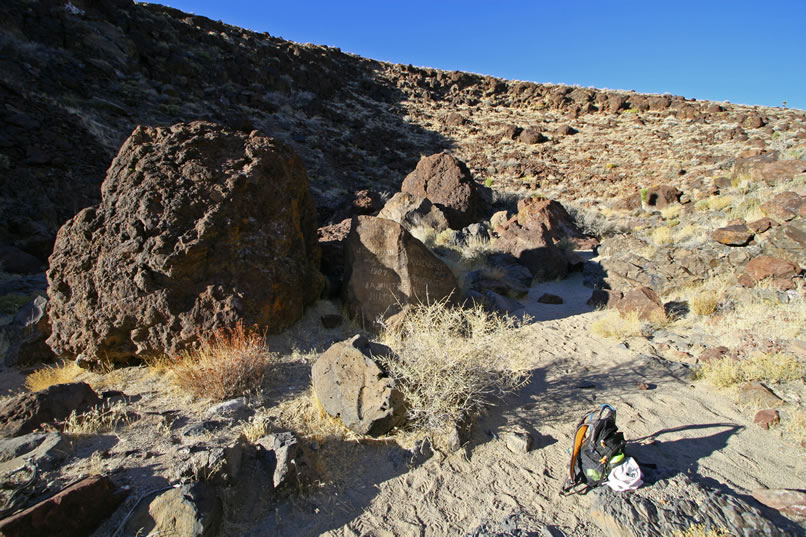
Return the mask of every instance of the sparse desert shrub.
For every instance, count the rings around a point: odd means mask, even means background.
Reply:
[[[168,364],[175,384],[197,396],[217,400],[224,400],[259,390],[261,386],[266,368],[277,358],[269,351],[263,334],[254,327],[248,330],[239,322],[233,329],[220,329],[209,337],[202,338],[198,349],[186,352]]]
[[[569,214],[580,230],[587,235],[599,238],[603,238],[627,231],[626,227],[617,224],[615,215],[608,210],[599,211],[595,209],[576,204],[572,202],[564,202],[563,204]]]
[[[65,433],[77,435],[84,434],[98,434],[113,431],[119,426],[129,424],[132,420],[131,416],[123,403],[117,403],[108,407],[96,407],[86,412],[78,414],[73,410],[65,421],[63,429]]]
[[[526,382],[528,368],[526,351],[518,331],[521,322],[514,318],[487,313],[479,306],[465,309],[448,307],[443,302],[412,307],[402,321],[383,331],[382,340],[395,352],[397,356],[382,358],[383,365],[397,382],[407,401],[410,425],[414,430],[446,431],[491,403],[492,399],[519,387]]]
[[[701,238],[706,236],[704,228],[696,224],[689,224],[680,228],[674,233],[673,242],[679,244],[695,238]]]
[[[700,316],[707,316],[713,314],[716,310],[719,302],[719,298],[715,292],[706,291],[698,293],[691,297],[689,304],[691,311]]]
[[[636,313],[631,313],[623,316],[616,311],[608,311],[601,317],[592,323],[591,329],[594,333],[602,337],[620,340],[643,335],[643,326]]]
[[[670,228],[666,227],[659,227],[654,229],[652,233],[652,240],[656,245],[661,246],[672,243],[673,241],[672,232]]]
[[[242,434],[245,439],[251,443],[255,443],[259,439],[267,434],[268,430],[268,422],[264,416],[254,416],[248,420],[250,421],[244,423],[241,428]]]
[[[438,235],[437,231],[433,228],[426,226],[414,226],[409,231],[412,236],[424,244],[427,248],[432,249],[438,244],[436,243]]]
[[[660,210],[662,217],[667,220],[678,218],[683,211],[684,206],[680,204],[672,204]]]
[[[73,362],[64,362],[55,366],[46,366],[28,375],[25,380],[25,387],[32,392],[43,390],[53,385],[73,382],[80,374],[87,372]]]
[[[698,379],[703,379],[718,387],[728,387],[742,382],[755,381],[778,382],[802,379],[806,373],[806,366],[790,355],[782,353],[776,354],[759,353],[750,358],[742,360],[729,357],[725,357],[702,364],[698,369],[696,374]]]
[[[696,524],[684,530],[677,530],[667,537],[731,537],[731,534],[725,528],[713,528],[707,529],[703,524]]]

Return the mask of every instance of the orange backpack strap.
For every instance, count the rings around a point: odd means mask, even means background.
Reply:
[[[575,475],[575,468],[576,462],[589,426],[586,424],[582,424],[578,426],[574,439],[569,470],[569,480],[573,482]]]

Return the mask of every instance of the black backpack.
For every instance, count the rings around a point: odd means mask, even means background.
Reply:
[[[624,450],[626,443],[622,433],[618,431],[615,420],[616,412],[614,408],[607,404],[602,404],[596,409],[585,414],[579,422],[577,426],[571,450],[571,458],[568,477],[565,482],[562,489],[563,494],[580,493],[585,493],[607,480],[611,469],[625,459]],[[582,489],[576,490],[580,485],[585,485]]]

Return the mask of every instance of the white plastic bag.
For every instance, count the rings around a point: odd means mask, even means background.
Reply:
[[[634,490],[640,487],[643,483],[641,470],[634,458],[629,457],[621,464],[612,469],[605,483],[614,491],[619,492]]]

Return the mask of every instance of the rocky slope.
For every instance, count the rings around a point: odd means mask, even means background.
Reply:
[[[700,102],[677,97],[509,81],[479,75],[381,63],[322,46],[297,44],[156,5],[135,4],[127,0],[72,2],[11,0],[0,6],[0,118],[5,126],[0,137],[1,243],[46,261],[58,228],[78,211],[99,201],[101,179],[117,150],[136,125],[162,126],[199,119],[211,120],[249,131],[254,128],[290,144],[303,158],[323,222],[342,198],[362,186],[394,192],[421,155],[449,149],[469,165],[477,181],[490,181],[494,188],[548,191],[554,197],[614,196],[661,181],[690,182],[728,168],[741,151],[788,147],[806,135],[806,119],[801,111]]]

